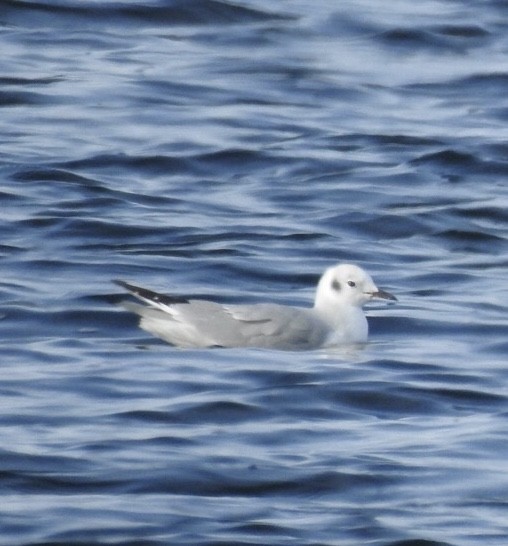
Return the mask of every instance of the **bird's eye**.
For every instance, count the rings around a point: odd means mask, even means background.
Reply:
[[[355,282],[350,280],[347,284],[351,287],[354,288],[352,287],[356,287],[356,283]]]
[[[332,286],[332,289],[336,291],[340,291],[341,290],[341,286],[339,282],[335,279],[334,279],[331,286]]]

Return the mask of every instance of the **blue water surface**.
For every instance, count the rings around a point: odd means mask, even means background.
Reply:
[[[508,542],[508,351],[507,330],[508,200],[508,3],[496,0],[344,1],[96,0],[0,0],[0,234],[0,366],[0,544],[10,545],[98,545],[499,546]],[[371,332],[367,347],[294,352],[245,349],[185,350],[172,347],[139,330],[135,319],[115,305],[120,293],[110,280],[118,277],[173,294],[234,302],[270,301],[311,306],[317,278],[326,267],[342,261],[358,263],[400,300],[396,306],[374,305],[368,310]]]

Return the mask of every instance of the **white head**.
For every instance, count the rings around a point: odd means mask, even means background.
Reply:
[[[394,296],[384,291],[377,288],[372,279],[364,270],[357,266],[350,264],[340,264],[325,271],[318,284],[315,301],[315,308],[322,310],[330,310],[346,306],[350,306],[360,308],[366,303],[374,298],[378,298],[390,300],[397,300]]]

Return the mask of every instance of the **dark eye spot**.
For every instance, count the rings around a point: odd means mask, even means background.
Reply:
[[[347,284],[351,287],[354,288],[352,287],[356,287],[356,283],[355,282],[350,280]]]
[[[341,289],[341,286],[339,281],[335,279],[332,282],[331,286],[333,290],[338,291],[342,290]]]

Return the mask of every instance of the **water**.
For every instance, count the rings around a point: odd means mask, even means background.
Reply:
[[[508,541],[507,313],[508,35],[508,4],[497,1],[300,2],[255,0],[238,3],[215,1],[4,1],[0,1],[0,190],[1,214],[0,429],[0,544],[273,545],[498,546]],[[138,330],[134,318],[112,305],[117,289],[109,281],[117,277],[180,295],[190,294],[232,302],[273,301],[304,306],[312,300],[315,283],[324,268],[343,260],[366,267],[380,286],[398,295],[399,305],[370,308],[371,338],[365,349],[292,353],[256,350],[178,350]]]

